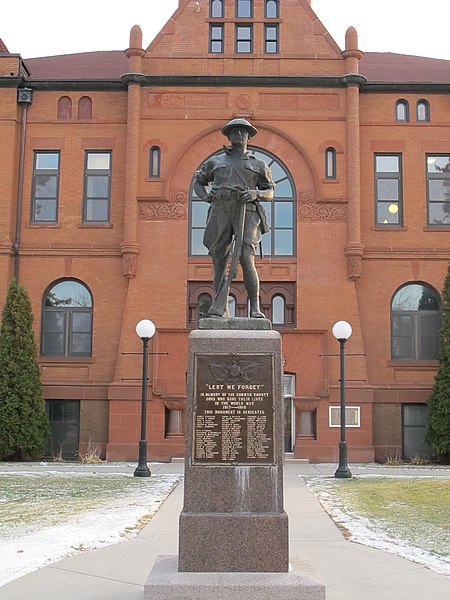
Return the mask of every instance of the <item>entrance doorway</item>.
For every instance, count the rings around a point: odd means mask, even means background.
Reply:
[[[295,375],[283,375],[284,393],[284,451],[291,454],[294,450],[295,440],[295,407],[294,403],[295,387]]]
[[[49,419],[51,434],[46,451],[46,455],[56,458],[74,458],[78,457],[79,441],[80,411],[80,402],[71,400],[46,400],[46,409]]]
[[[433,456],[433,452],[425,442],[427,419],[427,404],[402,404],[403,444],[403,460],[410,460],[417,457],[429,458]]]

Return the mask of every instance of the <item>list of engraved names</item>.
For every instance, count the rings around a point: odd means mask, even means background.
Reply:
[[[213,361],[203,360],[201,367],[197,369],[195,407],[193,417],[193,463],[220,464],[274,464],[274,411],[272,382],[271,355],[254,356],[252,361],[246,360],[241,362],[234,360],[232,365],[226,358],[221,362],[216,354]],[[253,368],[245,369],[250,363]],[[244,380],[252,378],[252,382]],[[221,378],[222,382],[214,381]]]

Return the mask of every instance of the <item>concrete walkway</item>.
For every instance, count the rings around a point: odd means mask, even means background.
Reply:
[[[300,566],[306,576],[319,578],[326,586],[326,600],[422,600],[427,597],[436,600],[447,600],[450,596],[450,580],[424,567],[394,555],[347,541],[307,488],[300,475],[333,475],[336,465],[285,464],[285,507],[289,516],[290,538],[290,561]],[[182,483],[168,498],[155,516],[135,539],[107,547],[78,554],[31,573],[0,588],[0,600],[142,600],[144,584],[158,555],[176,555],[178,542],[178,517],[182,507]],[[379,472],[386,476],[390,474],[442,475],[450,477],[450,469],[432,470],[382,467],[375,465],[350,466],[353,474]],[[183,463],[151,464],[152,474],[183,473]]]

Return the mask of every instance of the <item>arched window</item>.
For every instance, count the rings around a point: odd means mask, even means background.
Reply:
[[[149,178],[160,178],[161,154],[161,149],[157,146],[151,146],[149,154]]]
[[[67,96],[59,97],[57,109],[57,118],[61,120],[70,120],[72,116],[72,102],[71,98]]]
[[[397,122],[409,122],[410,119],[409,114],[409,105],[407,101],[405,100],[400,100],[396,102],[395,117]]]
[[[77,116],[78,120],[88,120],[92,119],[92,102],[91,98],[87,96],[82,96],[78,103],[78,114]]]
[[[251,147],[247,149],[259,159],[267,163],[271,170],[273,179],[276,185],[274,198],[272,202],[260,202],[266,212],[271,232],[263,235],[262,244],[263,255],[267,257],[295,256],[295,202],[296,194],[292,178],[286,167],[282,164],[280,160],[267,152],[255,147]],[[190,211],[190,224],[189,255],[194,256],[207,256],[207,250],[203,244],[203,235],[206,223],[207,213],[209,205],[195,194],[191,182],[189,203]],[[216,154],[224,153],[222,150]]]
[[[210,17],[213,18],[223,18],[224,14],[223,5],[223,0],[210,0]]]
[[[278,0],[266,0],[265,3],[265,18],[279,18],[279,4]]]
[[[430,120],[430,110],[429,103],[425,100],[419,100],[416,105],[416,120],[419,122],[429,122]]]
[[[211,306],[212,302],[212,296],[207,293],[203,293],[199,295],[198,300],[198,319],[205,318],[206,318],[208,312]]]
[[[230,317],[235,317],[236,315],[236,297],[233,295],[231,293],[228,297],[228,308]]]
[[[272,299],[272,323],[275,325],[284,325],[286,321],[285,314],[285,300],[283,296],[279,295],[275,295]]]
[[[325,179],[336,179],[336,151],[333,147],[328,147],[325,152]]]
[[[393,297],[391,307],[391,335],[392,359],[417,360],[435,360],[438,356],[440,321],[440,301],[438,293],[429,285],[422,283],[410,283],[399,288]]]
[[[90,356],[92,352],[92,295],[86,286],[77,280],[67,279],[53,284],[47,290],[43,298],[41,340],[41,354],[48,356],[52,355],[63,356]]]

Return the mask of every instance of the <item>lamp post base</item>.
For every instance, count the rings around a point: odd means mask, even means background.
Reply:
[[[335,473],[335,478],[352,478],[352,474],[347,465],[347,446],[345,441],[341,441],[339,444],[339,464],[338,468]]]
[[[145,440],[139,440],[139,454],[138,465],[134,472],[134,477],[150,477],[151,473],[147,465],[147,444]]]
[[[352,474],[348,468],[346,469],[342,469],[338,468],[335,473],[335,478],[352,478]]]

